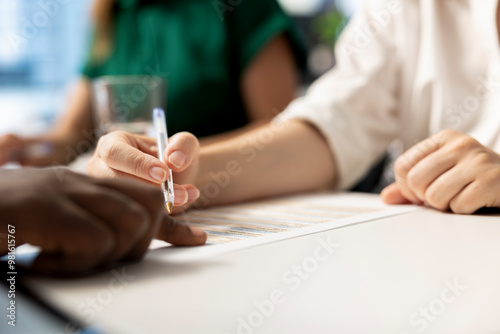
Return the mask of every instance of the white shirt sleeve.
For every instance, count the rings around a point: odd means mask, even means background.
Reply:
[[[337,66],[317,80],[309,89],[304,97],[299,98],[292,102],[276,120],[280,122],[292,119],[301,119],[313,124],[325,137],[334,155],[339,179],[338,187],[343,190],[352,187],[384,153],[388,146],[396,137],[398,133],[397,99],[398,69],[394,37],[396,20],[402,9],[399,1],[387,1],[368,1],[361,12],[354,17],[344,31],[335,50]]]

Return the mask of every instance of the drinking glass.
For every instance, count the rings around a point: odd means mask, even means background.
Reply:
[[[162,78],[148,75],[142,76],[105,76],[95,79],[92,83],[92,90],[95,124],[100,133],[103,134],[116,130],[122,130],[136,134],[151,135],[153,130],[152,119],[152,110],[157,107],[165,109],[166,98],[165,93],[166,91],[165,86],[166,84]]]

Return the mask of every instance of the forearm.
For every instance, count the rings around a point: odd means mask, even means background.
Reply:
[[[233,139],[201,148],[199,178],[196,185],[201,192],[199,204],[203,206],[229,203],[276,195],[315,190],[334,186],[337,175],[333,156],[326,142],[316,129],[303,121],[292,121],[279,125],[272,124],[265,125],[246,134]]]
[[[75,146],[80,140],[91,140],[95,137],[91,101],[91,95],[90,86],[87,80],[82,78],[73,89],[69,98],[66,109],[61,118],[57,121],[55,125],[47,135],[48,137],[65,141]]]
[[[269,122],[269,120],[263,120],[259,121],[257,120],[251,122],[243,127],[239,128],[226,132],[205,137],[199,139],[200,144],[202,147],[233,139],[243,134],[247,134],[253,130],[260,127]]]
[[[62,164],[68,164],[80,155],[92,148],[97,137],[94,128],[92,111],[90,86],[85,79],[81,79],[72,90],[67,105],[66,109],[60,118],[54,125],[51,130],[37,140],[47,141],[54,144],[54,151],[52,156],[37,162],[32,162],[29,164],[38,165],[46,165],[55,163]]]

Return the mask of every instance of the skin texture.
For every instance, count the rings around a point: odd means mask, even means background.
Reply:
[[[267,125],[227,141],[199,149],[195,138],[187,133],[174,136],[165,156],[166,161],[172,158],[173,152],[179,152],[185,157],[182,169],[167,163],[173,170],[176,182],[192,184],[202,191],[198,204],[205,205],[222,204],[276,195],[315,190],[334,186],[337,176],[334,158],[324,139],[312,126],[300,121],[291,121],[277,129]],[[395,204],[412,203],[429,205],[440,210],[466,214],[470,214],[483,207],[500,207],[500,156],[468,136],[451,130],[446,130],[419,143],[403,154],[395,163],[396,183],[386,188],[382,193],[382,198],[386,203]],[[135,135],[121,133],[106,135],[99,144],[94,157],[87,168],[90,174],[95,176],[132,177],[150,181],[148,170],[153,166],[161,166],[159,160],[154,159],[153,139],[142,139],[150,142],[147,150],[138,146],[132,147],[126,143],[137,139]],[[265,142],[261,138],[272,138]]]
[[[386,203],[395,204],[412,203],[421,204],[425,203],[440,210],[464,214],[471,214],[483,207],[500,207],[500,155],[482,145],[471,137],[452,130],[445,130],[415,145],[398,158],[395,164],[395,170],[396,182],[382,191],[382,198]]]
[[[11,134],[0,136],[0,165],[10,162],[18,162],[25,166],[49,166],[55,163],[65,165],[71,163],[76,157],[92,147],[97,136],[94,129],[91,102],[91,91],[90,84],[85,78],[81,78],[72,90],[66,111],[51,131],[45,135],[40,137],[24,138]],[[242,75],[240,86],[241,91],[250,123],[245,127],[223,134],[208,137],[201,140],[203,145],[212,144],[235,136],[250,130],[261,124],[268,122],[275,115],[277,110],[281,110],[294,98],[298,83],[298,70],[288,41],[284,35],[278,35],[265,46],[261,50]],[[43,158],[28,155],[30,145],[41,142],[46,142],[53,145],[53,153]]]
[[[69,275],[80,274],[112,264],[117,261],[138,260],[144,256],[152,239],[156,238],[177,245],[199,245],[205,243],[206,235],[203,231],[190,228],[183,223],[175,221],[165,214],[163,194],[158,189],[143,182],[123,181],[97,179],[75,173],[63,168],[0,170],[0,190],[9,196],[2,197],[0,204],[0,224],[3,232],[0,236],[0,255],[8,252],[6,231],[9,225],[15,227],[14,237],[16,246],[26,243],[41,247],[42,251],[34,263],[32,270],[48,275]]]
[[[336,177],[334,160],[330,150],[322,136],[309,124],[299,121],[292,121],[278,126],[265,125],[250,132],[216,144],[199,148],[196,138],[187,132],[172,136],[165,154],[165,160],[174,173],[174,181],[182,184],[187,183],[197,187],[202,192],[198,204],[205,205],[223,204],[282,194],[333,187]],[[87,167],[89,173],[96,177],[138,178],[151,183],[150,170],[154,167],[162,167],[161,162],[154,157],[154,139],[148,139],[130,134],[119,132],[106,135],[100,141],[92,158]],[[182,166],[176,166],[172,162],[172,156],[184,155]]]
[[[87,171],[92,175],[99,178],[130,179],[146,182],[157,187],[167,179],[167,165],[156,158],[157,154],[156,140],[149,137],[134,135],[121,131],[116,131],[104,136],[99,140],[96,151],[87,166]],[[166,161],[168,166],[176,174],[174,188],[175,206],[172,214],[181,212],[198,198],[200,193],[196,187],[188,183],[193,183],[193,176],[198,174],[199,165],[198,161],[199,143],[193,135],[186,133],[178,133],[169,139]]]

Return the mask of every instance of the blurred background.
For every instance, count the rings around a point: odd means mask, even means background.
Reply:
[[[19,0],[0,0],[0,134],[10,132],[27,135],[25,128],[28,123],[30,135],[44,132],[62,110],[70,83],[75,79],[87,54],[87,48],[92,27],[90,20],[90,8],[94,0],[57,0],[58,7],[46,8],[47,1]],[[306,39],[309,51],[308,70],[302,79],[304,89],[316,78],[334,66],[333,47],[338,36],[349,19],[364,0],[278,0],[284,10],[295,19]]]

